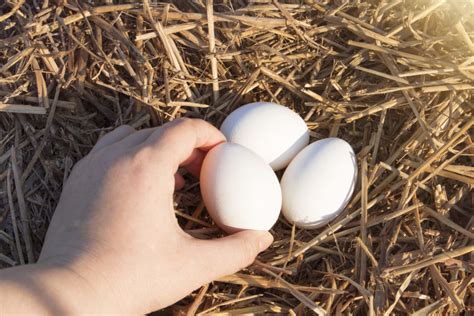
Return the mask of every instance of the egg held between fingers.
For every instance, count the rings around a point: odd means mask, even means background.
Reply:
[[[259,156],[250,150],[238,144],[228,143],[222,143],[210,150],[203,161],[200,177],[200,186],[203,200],[209,214],[218,226],[227,232],[231,233],[242,230],[269,230],[278,219],[282,203],[281,191],[278,179],[271,167]]]

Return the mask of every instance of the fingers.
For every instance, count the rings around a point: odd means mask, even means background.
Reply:
[[[225,140],[225,137],[213,126],[201,120],[195,119],[178,119],[172,122],[156,128],[150,128],[137,131],[130,126],[126,125],[121,126],[101,138],[91,151],[93,153],[110,145],[114,145],[120,151],[129,151],[131,147],[139,151],[146,148],[151,150],[152,154],[147,156],[149,161],[156,160],[165,161],[171,174],[175,174],[178,168],[182,166],[193,175],[198,176],[200,171],[203,159],[207,150],[217,144]],[[175,176],[175,189],[179,189],[183,187],[185,181],[181,175],[177,174]]]
[[[111,132],[108,133],[101,138],[99,140],[95,145],[90,152],[90,153],[94,153],[108,146],[120,141],[130,135],[136,132],[136,130],[132,127],[128,125],[122,125],[115,129]]]
[[[259,253],[269,247],[273,241],[273,237],[269,232],[263,231],[253,231],[249,230],[239,232],[229,236],[218,239],[210,240],[202,240],[194,239],[192,242],[192,253],[197,254],[193,258],[195,267],[197,271],[203,271],[202,276],[202,283],[210,282],[220,277],[234,273],[251,264]]]
[[[187,171],[198,177],[205,154],[205,151],[217,144],[225,140],[225,137],[213,126],[201,120],[195,119],[179,119],[159,127],[145,129],[138,131],[127,125],[123,125],[101,138],[91,151],[93,153],[110,145],[114,145],[115,152],[130,152],[130,149],[139,153],[145,149],[147,152],[142,155],[143,161],[154,161],[156,167],[158,162],[166,162],[165,168],[161,168],[161,171],[165,170],[169,172],[168,176],[174,175],[174,189],[179,189],[183,187],[185,181],[181,175],[175,174],[179,166],[183,166]],[[160,173],[160,179],[166,179],[166,175]]]
[[[166,163],[171,169],[174,174],[180,165],[188,165],[193,166],[195,170],[197,166],[193,163],[203,158],[201,154],[194,149],[198,149],[205,152],[217,144],[225,141],[224,135],[216,128],[202,120],[196,119],[178,119],[169,124],[165,124],[162,128],[156,131],[143,143],[142,147],[148,147],[152,152],[154,156],[159,156],[161,162]]]

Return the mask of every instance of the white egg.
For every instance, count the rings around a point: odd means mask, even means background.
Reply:
[[[245,105],[235,110],[225,119],[220,129],[229,142],[240,144],[250,149],[262,157],[275,171],[286,167],[294,156],[309,143],[309,133],[305,122],[297,113],[283,106],[269,102],[258,102]]]
[[[303,228],[315,228],[325,225],[337,216],[345,207],[350,199],[355,187],[357,176],[357,163],[353,148],[345,141],[338,138],[327,138],[312,143],[302,150],[291,162],[287,168],[281,180],[281,185],[283,200],[282,212],[286,219],[297,226]]]
[[[204,158],[200,175],[200,186],[204,203],[210,215],[219,227],[230,233],[246,229],[257,230],[269,230],[277,221],[281,208],[282,199],[280,186],[277,177],[268,164],[259,156],[250,150],[238,144],[228,143],[222,143],[210,150]]]

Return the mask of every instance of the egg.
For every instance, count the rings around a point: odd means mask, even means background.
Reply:
[[[260,156],[275,170],[279,170],[287,166],[294,156],[309,143],[309,133],[305,122],[297,113],[283,106],[269,102],[256,102],[242,106],[231,113],[224,121],[221,126],[220,130],[226,137],[228,142],[237,143],[250,149]]]
[[[341,213],[349,201],[354,190],[357,177],[357,163],[353,148],[345,141],[338,138],[327,138],[315,142],[304,148],[291,162],[282,176],[281,185],[283,199],[282,212],[286,219],[297,226],[305,229],[317,228],[325,225]]]
[[[246,147],[232,143],[222,143],[211,149],[204,158],[200,174],[200,187],[203,200],[209,214],[218,226],[230,233],[242,230],[269,230],[276,222],[280,213],[282,200],[281,191],[278,179],[269,165],[259,156]]]

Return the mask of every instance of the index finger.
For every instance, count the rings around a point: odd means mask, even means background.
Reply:
[[[217,128],[202,120],[198,119],[189,119],[179,119],[164,125],[163,128],[152,134],[143,144],[144,147],[148,147],[152,152],[158,158],[160,162],[168,165],[173,173],[182,165],[190,164],[196,157],[196,148],[205,152],[221,142],[225,141],[225,137]]]

